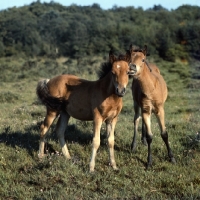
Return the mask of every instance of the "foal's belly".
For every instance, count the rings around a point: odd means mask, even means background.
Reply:
[[[86,106],[87,105],[80,106],[82,105],[77,105],[69,104],[68,106],[67,104],[66,110],[69,115],[76,119],[80,120],[89,121],[93,120],[93,114],[91,108]]]

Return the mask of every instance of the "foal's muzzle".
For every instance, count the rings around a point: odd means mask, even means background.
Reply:
[[[122,87],[124,88],[121,88],[117,87],[116,90],[116,95],[120,96],[118,97],[123,97],[124,96],[126,92],[126,88]]]
[[[128,74],[129,75],[135,75],[137,71],[136,66],[137,65],[131,63],[129,64],[130,70]]]

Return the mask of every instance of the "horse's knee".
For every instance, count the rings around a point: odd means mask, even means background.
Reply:
[[[43,121],[40,127],[40,130],[43,130],[44,128],[44,123]]]
[[[94,137],[93,140],[93,148],[98,149],[100,145],[100,138]]]
[[[161,133],[161,137],[164,139],[168,139],[168,135],[167,131],[165,131]]]
[[[109,148],[114,148],[114,137],[109,137],[108,140],[108,144]]]
[[[141,117],[138,115],[134,117],[134,125],[137,129],[138,128],[139,122]]]
[[[45,126],[43,121],[40,127],[40,136],[43,136],[44,134],[44,132]]]

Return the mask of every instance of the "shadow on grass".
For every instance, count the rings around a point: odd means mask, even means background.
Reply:
[[[20,131],[13,131],[11,127],[9,126],[5,127],[4,131],[0,134],[0,143],[3,143],[16,149],[18,148],[22,148],[27,149],[28,153],[32,156],[33,156],[33,151],[37,150],[38,148],[39,135],[34,134],[35,131],[38,130],[38,126],[36,125],[25,129],[23,133]]]
[[[185,152],[197,151],[200,152],[200,133],[198,132],[193,134],[187,135],[183,138],[179,139],[179,140],[181,144],[185,149]]]
[[[2,133],[0,133],[0,143],[3,143],[16,149],[19,148],[23,148],[27,150],[29,154],[33,157],[34,156],[34,152],[38,152],[39,146],[39,135],[40,125],[38,122],[38,124],[30,126],[26,128],[22,131],[13,131],[11,127],[10,126],[6,127]],[[69,125],[65,133],[65,139],[68,144],[71,143],[77,143],[81,145],[87,145],[92,143],[93,135],[91,131],[90,133],[86,130],[81,130],[76,127],[76,125]],[[48,131],[46,139],[47,139],[45,146],[45,150],[48,150],[49,153],[55,153],[56,151],[52,145],[48,142],[48,140],[53,140],[57,142],[58,144],[58,139],[56,134],[55,131],[55,125],[52,125],[49,131]],[[104,133],[102,136],[101,134],[101,142],[102,140],[103,142],[106,137]]]

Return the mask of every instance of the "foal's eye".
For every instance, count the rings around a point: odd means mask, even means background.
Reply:
[[[145,59],[142,59],[142,62],[145,62]]]

